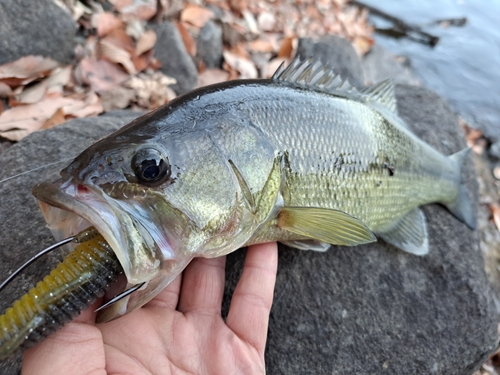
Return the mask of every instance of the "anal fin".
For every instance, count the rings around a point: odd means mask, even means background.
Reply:
[[[424,255],[429,252],[428,235],[425,216],[420,208],[415,208],[398,221],[388,230],[384,232],[377,232],[376,234],[386,242],[393,245],[398,248],[412,254],[419,255]]]
[[[311,207],[285,207],[281,209],[278,220],[278,227],[303,236],[309,238],[318,240],[322,242],[339,245],[352,246],[376,241],[376,238],[366,225],[359,220],[348,214],[339,210]]]
[[[279,241],[284,245],[301,250],[308,250],[320,252],[326,252],[332,245],[329,243],[323,242],[313,239],[309,239],[305,240],[301,240]]]

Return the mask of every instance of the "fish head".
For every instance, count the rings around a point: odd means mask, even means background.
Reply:
[[[54,182],[45,182],[33,187],[33,193],[38,200],[48,226],[59,241],[92,226],[100,232],[113,249],[124,270],[128,286],[145,283],[141,289],[103,311],[101,321],[107,321],[134,310],[149,301],[176,277],[187,265],[193,257],[223,255],[244,245],[256,227],[255,215],[247,201],[233,164],[223,155],[210,133],[204,130],[177,132],[165,129],[159,133],[151,124],[147,126],[128,126],[89,147],[61,172],[61,178]],[[148,116],[138,121],[148,122]]]

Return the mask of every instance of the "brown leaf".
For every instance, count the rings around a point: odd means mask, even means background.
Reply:
[[[249,46],[250,50],[254,51],[255,52],[260,52],[264,53],[269,52],[274,52],[274,47],[271,42],[265,40],[259,39],[250,42]]]
[[[123,28],[124,23],[113,14],[109,12],[102,12],[104,13],[92,14],[92,26],[97,29],[97,34],[99,37],[103,37],[107,35],[114,30]]]
[[[246,79],[257,78],[258,76],[257,70],[253,62],[249,60],[232,53],[228,51],[224,51],[223,54],[225,62],[232,68],[240,73],[240,79]]]
[[[117,63],[122,65],[129,74],[135,75],[137,72],[131,58],[131,54],[124,49],[118,46],[105,38],[99,41],[99,56],[109,61]]]
[[[62,108],[59,108],[52,116],[45,121],[40,129],[48,129],[61,124],[65,122],[65,116],[64,112]]]
[[[47,85],[46,81],[42,81],[26,89],[21,93],[15,96],[15,100],[19,103],[23,103],[28,104],[36,103],[44,98],[47,91]]]
[[[278,57],[280,58],[289,59],[293,56],[294,46],[296,39],[295,37],[285,37],[282,42],[280,48],[278,52]]]
[[[97,92],[108,89],[123,82],[129,78],[129,75],[120,70],[113,64],[103,60],[97,60],[93,58],[85,58],[80,61],[74,73],[76,79],[80,82],[90,85],[92,90]]]
[[[4,111],[0,116],[0,136],[1,136],[13,141],[18,141],[27,135],[41,128],[47,119],[48,119],[60,108],[71,103],[71,99],[64,98],[47,98],[36,103],[19,106]]]
[[[105,38],[101,39],[101,41],[106,41],[106,42],[126,51],[130,54],[133,54],[135,51],[135,47],[132,38],[128,35],[126,31],[121,29],[117,29],[110,32]]]
[[[51,59],[40,56],[29,55],[21,58],[17,60],[0,66],[0,79],[11,78],[16,78],[23,79],[24,84],[33,80],[44,76],[61,64]]]
[[[489,206],[489,207],[492,214],[493,221],[498,230],[500,231],[500,206],[497,204],[493,204]]]
[[[132,57],[132,61],[135,67],[138,72],[142,71],[149,67],[154,59],[154,52],[153,50],[149,50],[149,51],[139,56],[134,56]],[[158,69],[153,69],[156,70]]]
[[[208,9],[192,4],[188,4],[184,9],[181,14],[181,21],[189,23],[201,29],[208,21],[214,17],[214,13]]]
[[[12,91],[11,87],[7,84],[1,81],[0,82],[0,98],[3,97],[7,97],[10,95],[12,95]]]
[[[195,40],[185,26],[181,23],[176,22],[176,25],[178,29],[184,44],[187,52],[192,56],[194,57],[196,55],[197,49]]]
[[[229,79],[230,73],[221,69],[208,69],[203,72],[204,73],[199,74],[198,79],[198,87],[201,87],[221,82],[225,82]]]
[[[65,115],[79,118],[84,117],[88,117],[95,116],[103,112],[103,108],[101,104],[100,98],[92,91],[82,98],[75,96],[74,98],[68,97],[71,101],[63,107]]]
[[[135,49],[135,56],[139,56],[148,51],[152,49],[155,45],[157,40],[157,36],[155,32],[152,30],[146,30],[141,36],[137,42]]]

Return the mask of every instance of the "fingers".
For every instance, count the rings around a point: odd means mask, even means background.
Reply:
[[[184,313],[190,312],[194,312],[213,315],[220,315],[224,288],[225,272],[225,265],[226,257],[220,257],[218,258],[195,258],[184,271],[178,310]]]
[[[41,343],[30,349],[24,355],[22,373],[26,375],[34,374],[38,375],[75,374],[105,374],[105,357],[102,336],[100,330],[94,326],[95,315],[94,311],[98,304],[93,304],[78,317]]]
[[[259,245],[249,246],[242,275],[233,294],[233,295],[226,323],[239,337],[257,349],[259,353],[263,353],[265,348],[270,311],[272,302],[276,277],[278,258],[277,247],[277,243],[268,243]]]
[[[175,310],[177,306],[179,299],[182,280],[182,272],[164,289],[143,307],[147,308],[154,307],[166,308],[171,310]]]

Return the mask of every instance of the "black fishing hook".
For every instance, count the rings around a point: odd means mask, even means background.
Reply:
[[[141,288],[145,283],[146,282],[142,282],[142,283],[136,285],[128,289],[114,297],[109,301],[95,310],[94,312],[97,312],[103,309],[108,307],[113,304],[117,302],[121,299],[127,296]]]
[[[38,253],[26,262],[19,268],[10,275],[0,286],[0,292],[21,272],[30,265],[37,260],[43,256],[56,249],[64,245],[73,241],[76,236],[72,236],[52,245]]]

